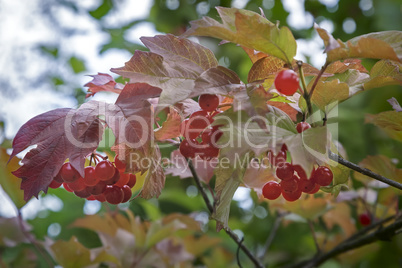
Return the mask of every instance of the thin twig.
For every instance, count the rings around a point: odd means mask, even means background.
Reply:
[[[240,255],[239,257],[240,253],[239,255],[240,251],[240,246],[243,242],[244,241],[244,237],[242,237],[240,241],[240,243],[238,247],[236,252],[236,256],[237,262],[239,267],[242,268],[242,266],[240,260]]]
[[[276,214],[276,217],[273,226],[270,231],[269,235],[265,244],[258,257],[261,258],[265,255],[266,255],[276,235],[278,229],[282,220],[284,215],[282,214]]]
[[[309,93],[309,98],[311,99],[312,96],[315,89],[317,85],[319,80],[328,66],[330,64],[326,63],[322,66],[322,67],[313,84]]]
[[[311,220],[308,220],[308,224],[311,231],[312,235],[316,248],[317,252],[316,254],[318,254],[322,251],[321,250],[318,243],[316,235],[313,224]]]
[[[386,227],[377,229],[376,231],[368,234],[364,236],[351,240],[347,239],[339,244],[331,250],[323,254],[318,255],[309,260],[303,261],[290,267],[297,267],[310,268],[317,267],[323,263],[327,260],[332,258],[340,254],[363,246],[380,240],[389,240],[398,233],[402,226],[402,219],[399,219],[390,225]]]
[[[225,230],[225,232],[235,241],[239,248],[241,248],[243,251],[253,263],[254,263],[255,267],[262,268],[264,267],[260,262],[251,252],[242,242],[236,234],[228,227],[227,227],[223,229]],[[213,213],[214,209],[204,189],[201,184],[201,182],[198,176],[191,160],[192,159],[188,159],[188,163],[189,167],[198,189],[202,196],[210,213]]]
[[[20,229],[22,233],[26,238],[35,248],[44,259],[48,267],[54,267],[53,261],[51,260],[46,251],[43,250],[41,245],[32,237],[31,233],[30,233],[26,230],[23,222],[22,215],[20,210],[18,210],[18,222]]]
[[[334,153],[329,150],[328,153],[329,158],[334,161],[360,173],[382,182],[394,187],[400,190],[402,190],[402,184],[393,180],[387,178],[371,171],[371,170],[365,168],[361,168],[361,167],[353,163],[346,160],[340,156]]]

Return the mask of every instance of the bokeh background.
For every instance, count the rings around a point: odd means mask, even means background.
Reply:
[[[0,0],[0,142],[4,148],[10,148],[12,139],[20,126],[35,115],[58,107],[75,107],[85,101],[86,89],[82,86],[92,79],[88,76],[98,72],[110,73],[109,68],[122,66],[128,61],[135,50],[146,50],[139,40],[140,36],[151,36],[162,33],[182,34],[193,20],[206,16],[218,19],[215,6],[244,8],[258,12],[260,7],[271,22],[278,21],[292,30],[298,44],[297,58],[310,63],[319,69],[324,62],[323,43],[313,29],[313,22],[325,29],[335,37],[345,41],[355,36],[378,31],[402,29],[402,3],[398,0],[249,0],[140,0],[24,0],[18,1]],[[366,112],[372,114],[392,109],[386,99],[394,97],[402,104],[401,87],[390,86],[362,93],[339,106],[339,140],[345,149],[350,161],[358,163],[368,155],[383,154],[394,159],[400,168],[402,146],[372,125],[363,123]],[[22,216],[31,226],[36,237],[42,240],[46,236],[56,239],[69,239],[73,234],[90,244],[92,234],[81,230],[67,227],[77,218],[105,210],[99,203],[84,201],[58,189],[50,190],[50,194],[31,201],[22,208]],[[191,181],[170,177],[160,198],[146,201],[138,199],[126,206],[144,219],[154,219],[173,212],[190,213],[195,210],[206,211],[204,205]],[[275,218],[249,191],[243,188],[238,190],[232,205],[230,225],[240,235],[246,234],[248,245],[263,245]],[[278,230],[279,243],[273,245],[274,254],[286,254],[287,258],[313,253],[314,247],[307,225],[292,225]],[[252,63],[241,49],[232,44],[218,46],[219,40],[201,37],[198,41],[212,49],[221,64],[237,72],[244,82]],[[387,263],[389,251],[385,247],[368,258],[342,263],[330,260],[324,267],[395,267]],[[17,213],[9,199],[0,189],[0,218],[14,217]],[[93,99],[114,102],[116,95],[98,92]],[[4,249],[0,247],[0,254],[12,258],[20,254],[19,249]],[[214,233],[213,226],[208,224],[208,214],[202,211],[198,217],[210,231]],[[235,250],[235,246],[228,239],[227,245]],[[212,234],[226,239],[225,234]],[[367,61],[368,66],[374,63]]]

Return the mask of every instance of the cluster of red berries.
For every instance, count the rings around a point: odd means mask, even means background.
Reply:
[[[84,177],[81,177],[77,170],[68,162],[64,163],[59,172],[49,185],[50,188],[58,188],[62,185],[67,191],[72,192],[77,196],[89,200],[97,200],[101,202],[107,201],[111,204],[117,204],[126,202],[131,198],[132,194],[131,188],[136,184],[136,177],[134,174],[124,173],[126,167],[125,163],[118,159],[117,154],[113,163],[106,159],[101,160],[94,166],[89,166],[85,167],[85,173]]]
[[[273,166],[276,167],[276,176],[280,181],[271,180],[264,185],[262,191],[264,197],[270,200],[275,200],[281,195],[288,201],[294,201],[300,198],[302,193],[315,194],[319,190],[321,186],[327,186],[331,184],[333,177],[332,171],[328,167],[320,166],[313,170],[313,171],[309,179],[301,165],[294,165],[286,161],[286,146],[285,144],[276,156],[271,152],[269,152],[269,159]]]
[[[217,146],[217,142],[223,133],[219,130],[219,126],[210,126],[214,121],[213,117],[222,111],[217,110],[219,103],[219,96],[212,94],[204,94],[200,96],[198,101],[201,108],[201,110],[192,113],[189,118],[184,120],[181,124],[180,128],[181,134],[185,139],[181,143],[179,149],[182,155],[187,158],[193,158],[198,155],[201,159],[208,160],[218,156],[219,152],[219,148]]]

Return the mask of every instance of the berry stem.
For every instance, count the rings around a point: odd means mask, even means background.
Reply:
[[[225,232],[235,241],[239,248],[241,248],[243,251],[253,263],[255,267],[262,268],[264,267],[260,262],[251,252],[242,242],[236,234],[228,227],[224,228]],[[204,189],[201,184],[201,182],[197,174],[191,159],[187,159],[189,167],[196,185],[202,196],[210,213],[213,213],[214,209]]]
[[[339,163],[355,171],[387,184],[396,188],[400,190],[402,190],[402,184],[396,181],[389,179],[374,172],[370,170],[365,168],[361,168],[361,167],[353,163],[346,160],[340,156],[334,153],[329,150],[328,155],[330,159]]]
[[[309,98],[311,98],[313,94],[314,90],[315,89],[317,85],[319,80],[328,66],[329,64],[327,61],[322,67],[313,84],[309,93]]]
[[[299,71],[299,76],[302,83],[302,87],[303,89],[302,91],[304,99],[305,99],[308,111],[308,114],[311,116],[313,112],[312,111],[312,107],[310,99],[311,96],[308,94],[307,87],[304,75],[303,68],[303,62],[301,61],[297,61],[297,63]],[[307,118],[304,114],[304,120]]]

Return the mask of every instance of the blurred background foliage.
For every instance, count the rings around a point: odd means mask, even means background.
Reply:
[[[129,55],[146,47],[128,37],[131,31],[144,24],[150,25],[158,32],[179,35],[185,31],[191,21],[206,16],[218,19],[215,6],[238,7],[260,12],[259,7],[269,20],[290,27],[296,39],[303,39],[307,48],[311,44],[314,50],[304,54],[304,60],[311,61],[311,54],[321,54],[323,45],[319,48],[308,42],[315,39],[316,34],[312,27],[313,20],[319,24],[331,28],[333,36],[344,41],[366,33],[388,30],[401,30],[401,2],[397,0],[311,0],[301,1],[257,0],[253,1],[241,0],[154,0],[146,17],[134,20],[126,19],[114,24],[109,18],[122,10],[127,0],[101,0],[87,6],[73,0],[39,0],[33,11],[56,36],[49,42],[45,40],[37,43],[28,51],[16,46],[13,60],[9,72],[17,73],[11,78],[6,72],[0,75],[1,96],[4,100],[18,98],[17,89],[25,85],[23,91],[43,87],[74,97],[76,104],[84,103],[86,91],[82,82],[90,80],[82,76],[105,70],[95,70],[79,53],[66,49],[64,41],[78,35],[85,35],[85,30],[80,28],[79,17],[89,17],[104,41],[95,53],[100,56],[117,50]],[[402,145],[391,139],[373,125],[363,123],[365,113],[373,114],[392,109],[386,100],[394,97],[402,103],[401,87],[390,86],[359,94],[339,106],[339,140],[345,149],[350,161],[358,163],[368,155],[382,154],[399,161],[397,165],[401,169]],[[62,189],[50,189],[48,195],[28,204],[26,220],[32,228],[31,233],[39,240],[47,238],[68,240],[74,234],[83,245],[90,248],[100,246],[100,241],[95,232],[71,227],[72,222],[86,214],[101,213],[108,211],[109,207],[89,204]],[[204,223],[203,228],[209,235],[221,238],[225,247],[234,253],[237,248],[224,232],[216,233],[214,223],[208,223],[207,211],[191,179],[181,180],[176,177],[168,177],[165,189],[158,200],[137,200],[122,206],[129,209],[143,220],[155,220],[170,213],[198,214],[198,219]],[[263,249],[277,216],[268,210],[266,203],[260,203],[253,193],[250,198],[237,198],[232,205],[229,225],[240,235],[245,235],[245,244],[252,250]],[[314,243],[307,222],[292,222],[280,227],[265,259],[275,267],[282,267],[297,260],[313,256],[315,251]],[[347,256],[342,261],[331,260],[321,267],[400,267],[396,260],[402,249],[402,242],[400,236],[392,242],[380,242],[376,251],[367,250],[370,255]],[[200,38],[200,42],[212,49],[221,64],[237,72],[245,82],[251,62],[241,48],[232,44],[218,45],[219,40]],[[0,243],[0,267],[33,267],[37,264],[46,265],[40,255],[31,262],[27,258],[27,252],[37,252],[34,246],[23,242],[12,247]],[[29,63],[24,57],[28,53],[33,53],[46,62],[34,75],[28,77],[23,73]],[[66,24],[59,15],[61,11],[66,11],[73,19],[77,18],[77,24]],[[252,267],[248,260],[240,253],[244,267]],[[10,143],[3,134],[3,147],[10,147]],[[369,69],[374,63],[368,60],[365,64]],[[18,79],[23,84],[15,84],[12,79]],[[296,12],[303,22],[295,20]],[[2,123],[0,127],[3,131],[7,127]],[[4,115],[0,115],[0,121],[4,121]],[[290,9],[293,4],[298,10]],[[0,238],[5,234],[0,231]]]

